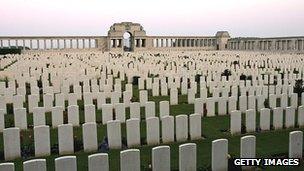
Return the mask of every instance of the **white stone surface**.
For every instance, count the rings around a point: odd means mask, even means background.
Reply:
[[[241,111],[234,110],[236,111],[232,111],[230,117],[230,130],[231,134],[234,134],[241,133],[241,122],[242,118]]]
[[[188,171],[192,170],[195,171],[197,168],[197,147],[195,143],[186,143],[188,144],[183,144],[179,146],[179,171]]]
[[[93,154],[88,156],[88,171],[109,171],[109,163],[108,154],[106,153],[96,153],[98,154]]]
[[[47,171],[46,163],[46,159],[33,159],[31,160],[30,160],[23,162],[23,171]]]
[[[283,108],[279,107],[275,108],[273,110],[273,125],[275,129],[281,129],[283,126]]]
[[[58,171],[77,171],[77,163],[76,156],[65,156],[57,158],[55,160],[55,170]]]
[[[74,148],[73,131],[73,125],[71,124],[63,124],[58,126],[58,135],[59,153],[61,155],[70,154],[74,153]]]
[[[50,155],[51,154],[50,147],[50,133],[49,126],[37,126],[35,127],[34,128],[34,137],[35,153],[35,157],[46,156]]]
[[[161,119],[162,131],[162,141],[163,143],[167,143],[174,142],[174,117],[172,116],[166,116]]]
[[[255,132],[256,128],[256,113],[254,109],[250,109],[246,110],[245,120],[246,126],[246,131],[249,132]]]
[[[212,150],[211,169],[213,170],[220,171],[224,171],[228,170],[228,140],[226,139],[219,139],[212,141]]]
[[[175,117],[176,125],[176,140],[180,142],[185,141],[188,139],[188,116],[186,115],[178,115]]]
[[[260,126],[261,130],[270,130],[270,109],[266,108],[264,108],[260,110]]]
[[[84,106],[84,110],[85,120],[86,124],[88,122],[96,122],[96,116],[95,105],[91,104],[88,104]]]
[[[286,112],[285,115],[285,126],[286,128],[290,128],[295,126],[295,108],[291,107],[286,107],[285,112]]]
[[[170,171],[170,147],[168,146],[160,146],[152,148],[152,171]]]
[[[147,119],[146,120],[146,128],[147,144],[150,145],[158,145],[160,142],[159,138],[160,139],[159,122],[159,118],[157,117],[151,117]]]
[[[3,143],[4,153],[4,157],[6,161],[11,160],[17,159],[17,158],[21,157],[21,152],[20,139],[20,135],[19,128],[7,128],[3,130]]]
[[[289,156],[287,157],[292,158],[303,158],[303,132],[301,131],[292,131],[291,133],[290,131],[289,138]]]
[[[121,138],[121,125],[120,121],[108,121],[107,124],[107,133],[109,148],[112,149],[120,149],[122,145]]]
[[[26,108],[16,108],[18,109],[14,109],[14,121],[15,127],[17,127],[21,129],[22,130],[26,130],[27,128],[27,119]]]
[[[137,149],[128,149],[130,150],[125,150],[120,152],[120,171],[140,171],[140,151]]]
[[[97,138],[97,126],[95,122],[87,122],[82,125],[82,129],[83,145],[84,151],[87,152],[96,151],[98,149]]]
[[[62,106],[56,106],[52,108],[52,126],[53,128],[57,128],[59,125],[63,124],[63,110],[64,110]]]
[[[0,171],[15,171],[15,167],[14,163],[0,163]]]
[[[202,128],[201,123],[202,125],[201,120],[201,115],[199,114],[191,114],[189,118],[189,123],[190,131],[189,129],[190,135],[190,139],[192,140],[196,140],[201,138]]]
[[[74,105],[70,106],[68,106],[68,123],[73,125],[74,126],[78,126],[79,124],[79,107]]]
[[[128,147],[130,147],[139,146],[140,144],[140,120],[136,118],[131,118],[133,119],[128,119],[126,122],[127,139],[127,143]]]

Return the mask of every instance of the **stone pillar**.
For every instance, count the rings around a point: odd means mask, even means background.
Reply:
[[[50,39],[50,49],[53,50],[53,41],[54,40]]]
[[[39,39],[36,40],[37,44],[37,50],[41,49],[40,48],[40,44]]]
[[[32,39],[31,38],[30,43],[30,48],[32,51],[33,45]]]
[[[8,40],[8,45],[9,49],[11,47],[11,43],[9,38]]]
[[[164,47],[164,43],[162,38],[161,41],[161,47]]]
[[[169,47],[169,39],[166,39],[166,47]]]
[[[66,48],[66,39],[63,39],[64,44],[63,47],[65,50]]]
[[[23,44],[23,50],[25,50],[25,40],[24,39],[22,40]]]
[[[158,49],[159,45],[159,41],[160,40],[156,39],[156,46]]]
[[[46,50],[46,39],[43,39],[43,49]]]
[[[15,42],[16,47],[18,47],[18,39],[16,39]]]
[[[76,39],[77,47],[78,50],[79,48],[79,39]]]
[[[290,46],[291,49],[290,50],[294,51],[296,48],[296,44],[295,46],[296,42],[295,39],[291,39],[293,40],[290,40],[291,45]]]
[[[89,39],[89,50],[91,47],[91,39]]]
[[[0,48],[3,48],[3,40],[1,38],[0,43]]]
[[[74,48],[73,47],[73,39],[70,39],[70,49]]]
[[[57,39],[57,49],[60,49],[60,41],[61,40]]]

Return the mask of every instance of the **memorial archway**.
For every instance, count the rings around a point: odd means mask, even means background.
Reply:
[[[130,32],[126,31],[123,35],[123,50],[127,52],[133,51],[132,40],[132,34]]]

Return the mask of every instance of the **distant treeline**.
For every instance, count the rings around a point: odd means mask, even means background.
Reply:
[[[15,46],[11,46],[13,47],[8,48],[10,47],[4,47],[0,48],[0,55],[13,54],[21,54],[21,52],[23,48],[22,46],[17,46],[19,47]],[[28,48],[26,47],[26,49],[30,49]]]

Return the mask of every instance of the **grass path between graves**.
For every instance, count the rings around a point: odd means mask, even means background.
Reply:
[[[228,115],[224,116],[206,117],[202,118],[202,132],[204,139],[199,140],[167,144],[171,149],[171,170],[178,170],[178,145],[190,142],[197,143],[197,164],[198,170],[211,170],[211,144],[213,140],[223,138],[228,139],[229,145],[229,154],[234,157],[239,157],[240,149],[240,137],[247,135],[256,135],[256,157],[286,157],[288,154],[289,131],[298,130],[304,131],[304,128],[298,128],[277,130],[273,130],[265,132],[253,133],[231,136],[227,130],[229,129],[230,119]],[[179,105],[170,106],[170,111],[171,115],[186,114],[192,114],[194,111],[194,104],[187,104],[187,96],[183,96],[179,95]],[[73,155],[77,156],[77,166],[79,171],[87,170],[88,156],[94,153],[84,153],[81,145],[74,147],[76,152]],[[152,155],[151,152],[152,146],[144,145],[140,147],[139,146],[141,158],[141,170],[148,170],[151,160]],[[32,128],[21,132],[21,143],[23,147],[26,146],[33,148],[34,140]],[[114,171],[119,170],[120,160],[119,158],[120,150],[110,150],[109,152],[110,170]],[[41,158],[46,158],[48,170],[53,171],[55,166],[54,161],[59,155],[53,152],[52,155],[47,157],[39,157]],[[304,170],[303,160],[300,167],[274,167],[260,168],[264,170]],[[102,143],[103,138],[106,136],[106,126],[98,123],[98,144]],[[165,100],[169,100],[169,96],[152,97],[148,96],[150,101],[155,101],[156,107],[156,115],[158,115],[159,107],[159,101]],[[78,142],[82,143],[82,127],[74,127],[74,140]],[[57,129],[50,129],[51,143],[51,147],[58,145]],[[6,128],[14,125],[13,113],[10,113],[5,116]],[[22,162],[33,158],[35,157],[27,157],[29,158],[15,160],[16,171],[22,170]],[[146,137],[145,133],[146,131],[144,119],[141,122],[141,139],[143,144],[145,144],[144,140]],[[5,162],[3,159],[3,136],[0,132],[0,163]],[[79,101],[80,117],[80,122],[84,123],[83,103]],[[101,111],[96,109],[96,119],[97,123],[101,121]],[[48,125],[51,125],[51,118],[50,113],[46,113],[46,121]],[[32,114],[28,114],[28,123],[30,126],[33,122]],[[126,137],[125,124],[122,124],[122,137]],[[129,108],[126,109],[127,119],[129,118]],[[144,108],[141,108],[141,116],[144,117]],[[259,113],[257,113],[257,127],[259,124]],[[138,91],[134,91],[134,95],[138,98]]]

